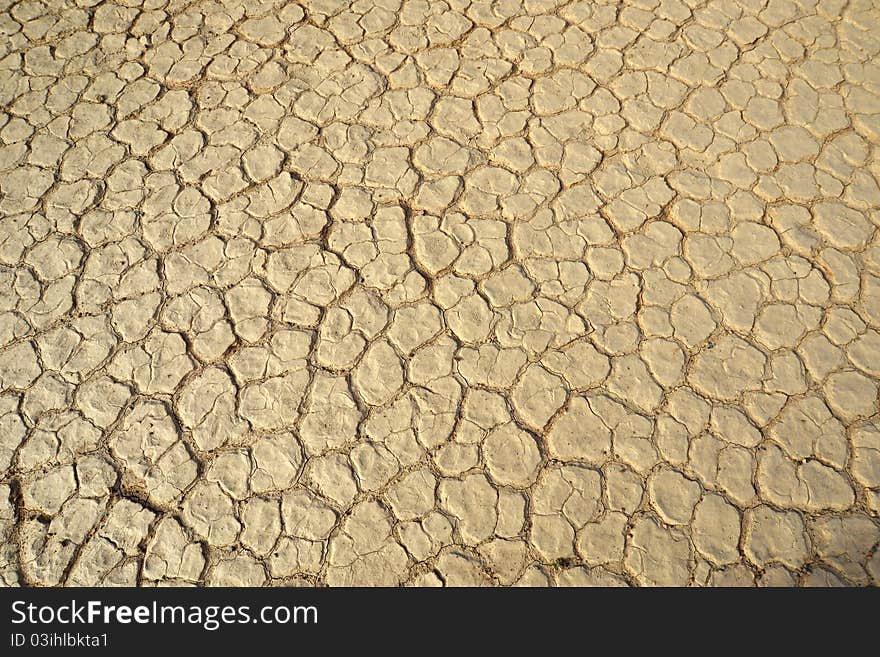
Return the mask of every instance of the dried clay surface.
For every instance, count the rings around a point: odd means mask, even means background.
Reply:
[[[880,8],[868,0],[366,1],[0,0],[0,582],[6,585],[318,585],[876,585],[880,579],[880,236]]]

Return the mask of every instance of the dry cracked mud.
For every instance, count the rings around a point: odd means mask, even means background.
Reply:
[[[880,580],[880,38],[880,8],[868,0],[374,1],[0,0],[0,582],[6,585],[876,585]]]

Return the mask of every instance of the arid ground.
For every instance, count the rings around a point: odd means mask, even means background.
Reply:
[[[872,585],[880,582],[880,5],[869,0],[379,1],[0,0],[0,582],[9,585]]]

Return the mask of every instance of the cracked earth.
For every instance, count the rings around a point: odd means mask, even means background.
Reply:
[[[871,585],[880,583],[880,64],[880,8],[866,0],[403,1],[3,1],[0,10],[0,582],[6,585]]]

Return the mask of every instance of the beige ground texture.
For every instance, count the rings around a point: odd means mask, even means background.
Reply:
[[[880,4],[864,0],[377,1],[0,1],[0,581],[7,585],[870,585],[880,583],[880,188]]]

